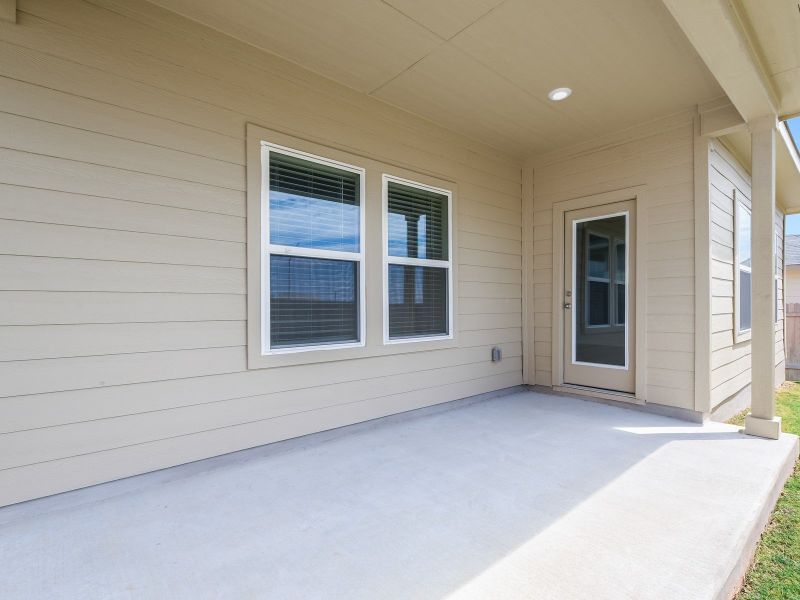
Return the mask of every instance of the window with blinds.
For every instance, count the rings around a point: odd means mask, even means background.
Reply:
[[[451,201],[450,192],[384,176],[386,221],[387,301],[386,337],[388,341],[399,341],[451,335],[451,293],[450,221]]]
[[[266,215],[267,289],[265,297],[269,331],[269,350],[274,351],[359,344],[362,340],[363,256],[362,246],[363,222],[361,203],[363,171],[354,167],[303,154],[269,148],[268,154],[269,176],[269,195]]]

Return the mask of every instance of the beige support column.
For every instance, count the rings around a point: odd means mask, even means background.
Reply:
[[[750,122],[752,154],[752,266],[751,377],[751,413],[746,418],[744,433],[777,440],[781,431],[780,418],[775,416],[774,383],[775,360],[774,287],[775,260],[774,253],[775,177],[775,142],[777,123],[775,117],[765,117]]]

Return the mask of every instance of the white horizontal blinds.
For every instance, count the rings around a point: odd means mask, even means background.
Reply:
[[[270,151],[270,244],[359,253],[360,191],[360,174]]]
[[[269,155],[269,338],[270,348],[277,349],[359,342],[360,337],[359,327],[361,210],[360,204],[361,174],[312,160],[270,150]]]
[[[356,262],[313,258],[270,255],[271,347],[276,348],[358,341],[358,270]]]
[[[736,300],[738,304],[738,331],[750,330],[751,325],[751,212],[742,201],[736,201],[736,253],[738,285],[738,296]]]
[[[424,189],[416,188],[388,181],[388,198],[389,256],[415,258],[444,261],[448,260],[448,199],[445,195]]]
[[[388,333],[390,339],[438,336],[449,335],[449,272],[450,268],[449,245],[449,197],[445,194],[424,188],[388,180],[386,189],[388,257]]]

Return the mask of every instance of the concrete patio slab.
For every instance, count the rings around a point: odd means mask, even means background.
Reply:
[[[378,421],[336,435],[319,434],[0,510],[0,586],[2,598],[305,598],[526,598],[703,599],[727,596],[735,585],[797,453],[797,437],[784,435],[776,442],[743,435],[734,427],[717,423],[696,424],[567,397],[526,391],[424,415]]]

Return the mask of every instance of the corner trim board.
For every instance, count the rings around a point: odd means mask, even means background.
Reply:
[[[709,176],[711,144],[708,138],[702,135],[702,116],[698,115],[694,121],[693,165],[694,169],[694,216],[695,238],[694,256],[695,276],[695,350],[694,365],[695,371],[694,404],[695,410],[702,412],[710,412],[711,408],[711,290],[711,270],[710,229],[711,225],[710,206]]]

